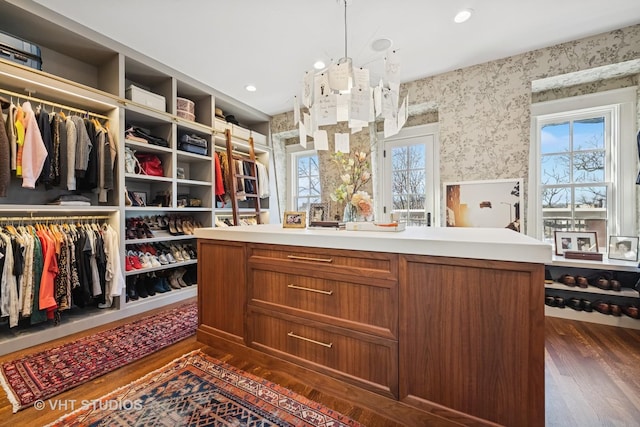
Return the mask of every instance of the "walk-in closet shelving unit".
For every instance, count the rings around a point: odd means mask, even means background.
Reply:
[[[0,29],[37,44],[42,48],[43,72],[0,60],[0,88],[105,116],[118,141],[118,156],[114,186],[107,203],[99,203],[96,196],[90,193],[91,206],[71,207],[45,205],[64,191],[57,190],[23,190],[18,183],[12,182],[8,198],[0,199],[0,214],[13,217],[58,216],[106,216],[109,223],[120,231],[121,264],[124,272],[128,245],[164,243],[186,246],[194,239],[189,234],[175,235],[165,230],[152,231],[152,237],[127,239],[127,219],[138,217],[187,217],[204,226],[212,226],[214,219],[213,175],[214,119],[215,106],[219,107],[268,135],[268,117],[166,66],[101,35],[31,0],[0,0]],[[0,324],[0,353],[4,354],[74,333],[195,296],[197,286],[189,287],[126,303],[126,291],[118,298],[110,309],[76,310],[63,317],[59,326],[49,324],[16,332]],[[158,155],[163,161],[164,177],[148,177],[125,173],[124,156],[125,146]],[[126,99],[126,88],[132,84],[165,97],[164,112]],[[125,141],[126,124],[139,126],[168,141],[167,147]],[[206,156],[179,151],[178,143],[182,133],[194,134],[210,142]],[[195,102],[195,121],[185,119],[177,115],[176,101],[179,96]],[[138,207],[126,205],[125,190],[147,193],[147,207]],[[166,272],[176,268],[195,266],[197,260],[192,258],[170,266],[152,267],[143,273]],[[170,195],[164,206],[150,206],[158,192]],[[184,206],[184,196],[198,202],[196,206]],[[144,272],[125,273],[127,278]],[[249,131],[237,127],[238,132]]]
[[[595,310],[589,312],[582,310],[575,310],[569,307],[568,302],[569,298],[578,298],[592,302],[599,301],[616,304],[621,307],[628,305],[640,306],[640,293],[633,287],[640,276],[640,269],[636,262],[607,259],[605,254],[603,261],[576,260],[555,256],[552,264],[548,265],[547,269],[551,276],[552,283],[545,283],[545,295],[550,296],[557,296],[563,298],[566,304],[564,308],[545,305],[545,315],[549,316],[636,329],[640,329],[640,319],[631,318],[623,313],[619,316],[608,314],[603,314]],[[599,277],[618,280],[623,284],[620,291],[601,289],[595,285]],[[564,274],[568,274],[574,277],[582,276],[588,279],[589,284],[585,289],[577,285],[569,286],[559,281]]]
[[[173,292],[189,292],[191,288],[180,289],[176,278],[190,272],[191,280],[181,282],[192,284],[195,277],[195,266],[197,262],[196,243],[193,237],[193,227],[212,225],[212,210],[213,166],[211,153],[195,154],[180,150],[179,142],[182,135],[195,135],[206,140],[211,147],[211,130],[213,97],[151,67],[126,57],[125,62],[125,87],[132,85],[163,97],[165,102],[155,108],[130,100],[125,101],[125,146],[137,154],[148,154],[156,156],[162,161],[163,176],[152,176],[137,168],[133,171],[125,171],[125,187],[132,204],[126,203],[125,209],[126,263],[139,254],[143,263],[136,268],[130,265],[127,273],[127,295],[125,299],[131,304],[139,304],[145,300],[165,295],[169,288]],[[176,101],[178,96],[194,101],[198,107],[195,121],[187,120],[177,116]],[[129,140],[127,131],[133,126],[163,140],[165,144],[143,143]],[[163,293],[160,283],[165,282]]]

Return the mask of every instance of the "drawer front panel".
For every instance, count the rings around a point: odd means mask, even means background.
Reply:
[[[324,273],[333,273],[353,275],[358,277],[379,278],[397,281],[398,261],[398,254],[318,248],[285,246],[261,244],[249,244],[249,263],[260,263],[268,265],[320,271]]]
[[[329,280],[305,275],[285,273],[252,268],[249,271],[249,298],[252,303],[285,307],[312,315],[317,315],[322,321],[341,324],[347,327],[392,338],[397,338],[397,285],[366,285],[336,280]],[[321,317],[330,317],[329,321]]]
[[[344,331],[343,335],[339,328],[326,328],[320,323],[307,321],[290,316],[272,315],[266,311],[249,309],[249,321],[251,332],[250,345],[264,351],[303,365],[308,365],[332,375],[337,375],[345,380],[379,393],[397,396],[397,342],[391,340],[379,339],[368,341],[360,335]]]

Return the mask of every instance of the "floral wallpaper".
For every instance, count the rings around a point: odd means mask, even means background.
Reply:
[[[408,92],[411,105],[431,104],[435,106],[440,132],[440,177],[442,182],[455,181],[519,178],[524,178],[524,188],[527,188],[530,129],[530,107],[533,97],[539,101],[559,93],[570,96],[608,88],[609,83],[599,82],[577,86],[572,90],[556,89],[539,96],[532,96],[532,82],[546,78],[639,59],[640,55],[640,24],[606,33],[537,50],[514,56],[413,81],[402,85],[402,90]],[[274,144],[284,144],[284,139],[279,137],[294,129],[291,112],[273,117],[271,125]],[[637,78],[620,77],[615,84],[632,85],[637,83]],[[363,142],[356,142],[358,146],[367,145]],[[286,188],[284,181],[278,188]],[[409,125],[422,124],[412,121]],[[422,115],[428,120],[429,115]]]

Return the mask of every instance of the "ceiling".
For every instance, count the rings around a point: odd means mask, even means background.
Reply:
[[[300,92],[304,73],[319,59],[329,62],[345,55],[344,4],[341,0],[122,0],[100,1],[72,0],[34,0],[54,11],[161,62],[269,115],[293,110],[293,96]],[[401,59],[401,81],[405,82],[640,23],[640,0],[465,0],[347,0],[347,50],[355,65],[369,67],[374,82],[382,76],[384,53],[372,51],[371,41],[381,38],[390,38]],[[472,8],[475,14],[464,24],[455,24],[452,17],[462,8]],[[258,90],[252,93],[245,91],[246,84],[254,84]]]

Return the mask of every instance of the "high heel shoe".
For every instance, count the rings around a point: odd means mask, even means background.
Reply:
[[[176,228],[176,222],[174,218],[172,217],[171,217],[168,222],[168,226],[169,232],[171,235],[179,235],[179,234]]]
[[[180,218],[176,218],[175,223],[175,227],[179,235],[185,234],[184,231],[182,224],[182,219]]]

